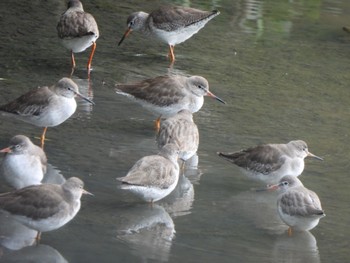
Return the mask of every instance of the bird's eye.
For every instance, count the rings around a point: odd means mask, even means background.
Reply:
[[[282,184],[284,185],[282,186],[288,186],[290,184],[286,181],[285,180]]]
[[[16,151],[17,150],[21,148],[21,146],[22,145],[18,144],[16,145],[15,146]]]
[[[200,89],[205,90],[204,86],[203,86],[199,84],[198,87]]]

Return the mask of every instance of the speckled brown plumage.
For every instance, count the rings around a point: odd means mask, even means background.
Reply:
[[[58,36],[61,40],[64,46],[71,51],[71,62],[72,68],[71,75],[73,75],[76,64],[75,62],[74,53],[82,52],[91,46],[91,50],[87,65],[88,77],[90,77],[90,72],[92,60],[95,52],[96,46],[96,42],[99,37],[99,32],[97,24],[93,16],[90,14],[84,11],[82,4],[79,0],[70,0],[68,3],[68,8],[61,16],[56,28],[57,30]]]
[[[73,12],[67,11],[71,8],[79,8],[79,1],[70,1],[71,5],[68,5],[68,10],[62,14],[58,24],[57,25],[57,30],[59,38],[71,38],[80,37],[88,35],[95,35],[99,36],[99,31],[94,17],[90,14],[80,10],[76,10]]]
[[[204,100],[203,96],[209,96],[223,103],[226,103],[209,91],[209,84],[207,80],[200,76],[188,76],[190,77],[179,75],[167,75],[163,76],[159,76],[151,79],[147,79],[137,83],[127,84],[116,84],[116,93],[123,95],[136,100],[136,101],[149,110],[164,117],[169,117],[174,115],[183,109],[187,109],[193,113],[198,111],[202,107]]]
[[[118,44],[121,45],[125,38],[129,35],[131,31],[139,31],[146,35],[153,37],[169,45],[169,52],[168,54],[172,65],[175,60],[174,46],[183,42],[190,38],[206,25],[211,19],[220,14],[220,12],[216,10],[212,11],[204,11],[192,8],[179,6],[163,6],[153,11],[149,14],[142,11],[132,13],[127,19],[127,25],[128,27]]]
[[[118,178],[116,179],[122,183],[120,188],[130,191],[142,199],[147,202],[154,202],[163,198],[172,192],[176,186],[179,178],[179,166],[177,160],[179,152],[177,145],[173,144],[167,144],[162,148],[158,154],[146,156],[137,161],[129,171],[126,176]]]
[[[180,29],[194,24],[199,22],[203,20],[209,20],[220,13],[216,10],[210,11],[203,11],[198,9],[186,7],[174,6],[163,6],[158,9],[151,12],[147,18],[146,25],[153,25],[158,29],[170,32],[171,31],[181,30]]]
[[[156,139],[159,149],[168,143],[176,143],[179,147],[180,153],[179,158],[186,160],[192,157],[196,152],[198,148],[199,142],[199,132],[197,126],[193,121],[192,113],[187,110],[182,110],[174,116],[161,120],[160,128],[157,134]]]
[[[180,99],[186,95],[181,88],[177,87],[179,83],[175,78],[168,76],[159,76],[152,79],[147,79],[142,81],[138,83],[130,84],[119,84],[116,86],[118,90],[131,95],[137,99],[143,100],[155,105],[160,106],[168,106],[175,103],[178,103]]]

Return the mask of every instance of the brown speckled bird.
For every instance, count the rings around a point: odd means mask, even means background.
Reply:
[[[204,77],[198,76],[192,76],[188,77],[179,75],[165,75],[131,84],[116,84],[116,93],[124,95],[136,101],[149,110],[163,117],[169,117],[175,115],[182,109],[186,109],[193,113],[199,111],[204,102],[203,96],[209,96],[223,103],[226,103],[209,91],[209,83]]]
[[[169,46],[169,57],[172,63],[175,61],[174,46],[187,40],[199,31],[208,22],[216,16],[220,14],[220,12],[216,10],[212,11],[204,11],[192,8],[177,6],[163,6],[153,11],[149,14],[141,11],[133,13],[127,18],[127,29],[118,44],[119,46],[128,35],[129,35],[131,31],[139,31],[146,35],[148,35],[168,44]]]
[[[74,53],[78,53],[82,52],[92,45],[91,51],[87,65],[88,72],[90,72],[92,59],[96,48],[96,41],[99,36],[99,32],[97,24],[94,18],[91,14],[84,12],[82,4],[79,0],[70,0],[68,3],[68,9],[61,16],[57,26],[57,30],[59,38],[61,39],[64,46],[71,51],[72,75],[74,71],[75,65]]]

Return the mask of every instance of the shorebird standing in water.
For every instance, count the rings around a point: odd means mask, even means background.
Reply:
[[[199,144],[199,133],[197,125],[193,122],[193,118],[192,113],[188,110],[185,109],[180,111],[175,115],[166,119],[161,120],[160,125],[159,131],[156,136],[156,141],[159,149],[160,148],[169,143],[174,143],[178,145],[180,153],[179,158],[185,161],[191,158],[197,152]]]
[[[278,184],[269,186],[267,190],[276,190],[280,192],[277,203],[277,207],[280,218],[290,227],[287,234],[291,235],[293,230],[300,231],[307,231],[316,227],[319,222],[320,218],[324,217],[325,213],[322,209],[320,200],[316,193],[306,188],[298,178],[294,176],[284,176]]]
[[[304,169],[304,159],[307,157],[312,157],[322,161],[323,159],[309,152],[307,144],[301,140],[298,140],[292,141],[286,144],[270,144],[260,145],[236,152],[228,153],[218,152],[219,156],[227,160],[244,169],[244,170],[249,177],[253,179],[259,180],[267,184],[277,183],[284,175],[300,176]]]
[[[149,14],[142,11],[133,13],[127,18],[127,29],[118,44],[119,46],[132,31],[139,31],[145,35],[148,35],[168,44],[169,46],[169,57],[172,64],[175,60],[174,49],[175,45],[184,42],[198,32],[202,28],[212,19],[216,16],[220,14],[220,12],[216,10],[212,11],[204,11],[192,8],[177,6],[164,6],[153,11]]]
[[[50,87],[41,87],[31,90],[13,101],[7,104],[0,106],[0,111],[10,115],[16,118],[39,127],[45,127],[41,137],[41,146],[43,149],[47,127],[53,127],[62,123],[76,112],[77,104],[75,100],[75,96],[78,96],[92,104],[94,104],[91,100],[79,93],[77,84],[68,78],[63,78],[54,85]]]
[[[78,178],[72,177],[65,181],[62,185],[50,184],[45,184],[29,186],[21,189],[15,190],[11,192],[0,194],[0,209],[27,227],[38,231],[36,239],[40,241],[41,232],[51,231],[60,228],[74,218],[80,209],[81,201],[80,201],[82,194],[92,194],[83,189],[84,183]]]
[[[171,143],[164,146],[157,155],[145,156],[135,163],[126,176],[118,178],[116,179],[121,182],[121,189],[125,189],[130,191],[144,201],[151,203],[155,202],[169,195],[175,188],[178,182],[180,169],[177,161],[179,153],[178,145]]]
[[[204,77],[198,76],[190,76],[190,77],[178,75],[166,75],[160,76],[151,79],[147,79],[140,82],[128,84],[116,84],[116,93],[126,96],[134,100],[152,112],[163,117],[169,117],[177,114],[180,110],[185,109],[189,110],[192,113],[199,111],[203,105],[204,101],[204,96],[209,96],[225,104],[224,101],[209,91],[209,83]]]
[[[68,8],[61,16],[59,21],[57,25],[57,30],[59,38],[61,39],[64,46],[71,51],[71,61],[72,67],[71,76],[73,73],[76,65],[74,55],[74,53],[79,53],[85,51],[88,47],[92,46],[91,52],[89,58],[87,65],[88,76],[90,76],[91,65],[94,54],[96,47],[96,41],[99,37],[99,32],[97,24],[94,18],[91,14],[84,12],[82,4],[79,0],[70,0],[68,3]]]
[[[10,139],[9,146],[1,150],[5,155],[2,161],[0,168],[1,174],[9,185],[17,189],[19,189],[27,186],[40,184],[46,172],[47,168],[47,160],[45,152],[38,146],[34,145],[29,138],[23,135],[17,135]]]

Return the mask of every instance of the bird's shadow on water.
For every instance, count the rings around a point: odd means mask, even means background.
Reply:
[[[151,207],[154,205],[160,206],[165,209],[165,211],[171,215],[171,217],[176,217],[186,215],[190,213],[194,199],[194,188],[191,182],[184,174],[180,174],[178,183],[173,191],[167,196],[161,200],[153,204],[144,203],[130,192],[126,190],[120,189],[120,185],[117,185],[117,194],[120,195],[120,199],[131,207],[136,206],[143,206],[143,205]]]
[[[42,183],[58,184],[59,185],[63,184],[66,180],[64,176],[62,175],[60,170],[56,167],[48,163],[47,166],[47,170],[42,181]]]
[[[117,227],[116,232],[116,239],[128,245],[133,253],[142,258],[156,260],[163,262],[168,260],[173,238],[175,237],[175,225],[172,218],[186,215],[190,213],[194,199],[194,189],[192,183],[181,173],[177,186],[171,194],[165,198],[154,204],[142,203],[136,199],[127,194],[122,197],[124,201],[128,203],[118,210],[118,212],[113,217],[113,221]]]
[[[30,229],[18,222],[5,212],[0,212],[0,241],[1,247],[11,250],[18,250],[24,247],[30,246],[35,243],[35,238],[38,231]]]
[[[320,257],[316,239],[309,231],[294,231],[291,237],[286,233],[276,236],[274,243],[272,252],[272,256],[273,262],[281,262],[281,258],[284,262],[302,262],[315,263],[320,262]]]
[[[289,227],[283,223],[278,214],[277,209],[277,203],[278,193],[274,192],[266,191],[258,191],[255,189],[245,191],[241,192],[236,195],[231,197],[230,199],[223,203],[223,208],[230,207],[230,211],[234,211],[236,217],[238,216],[242,219],[249,224],[253,225],[257,229],[262,230],[268,234],[276,235],[283,234]]]
[[[116,227],[115,238],[131,248],[132,253],[144,259],[150,259],[162,261],[168,261],[169,255],[171,249],[172,241],[175,235],[175,226],[172,219],[162,206],[155,204],[151,205],[147,204],[129,204],[131,205],[121,210],[113,217]]]
[[[238,217],[249,225],[262,232],[262,234],[268,235],[274,240],[271,253],[272,255],[272,262],[321,262],[315,237],[308,231],[294,231],[290,237],[288,234],[288,227],[280,218],[277,211],[277,204],[278,192],[261,191],[256,191],[256,189],[246,190],[234,196],[222,205],[225,209],[230,206],[230,211],[234,211],[234,217]]]
[[[35,244],[35,239],[37,235],[37,231],[29,228],[20,223],[13,218],[6,212],[0,212],[0,245],[4,248],[10,250],[18,250],[28,246],[31,246]],[[57,168],[50,164],[47,164],[47,170],[41,183],[61,184],[65,182],[65,178]],[[14,190],[11,188],[5,188],[9,191]],[[45,262],[43,261],[37,261],[40,262]],[[0,179],[3,181],[3,178]]]
[[[0,258],[0,262],[8,263],[11,262],[25,262],[46,263],[51,262],[64,263],[68,262],[57,250],[47,245],[39,244],[40,245],[28,246],[18,250],[3,250]]]

